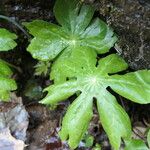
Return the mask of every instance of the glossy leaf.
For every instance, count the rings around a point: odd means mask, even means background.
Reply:
[[[123,108],[117,102],[115,97],[105,90],[106,91],[101,91],[97,97],[97,105],[100,117],[100,120],[103,126],[103,127],[107,134],[109,138],[111,144],[114,148],[115,150],[119,150],[120,145],[121,141],[121,137],[125,138],[129,138],[131,133],[130,121],[128,116],[125,112]]]
[[[75,34],[79,34],[79,33],[84,31],[87,27],[91,21],[92,18],[94,14],[94,9],[88,5],[83,5],[82,6],[81,1],[77,0],[57,0],[55,5],[54,10],[55,16],[60,25],[62,25],[67,31],[71,31],[71,33]]]
[[[81,3],[80,0],[57,0],[54,9],[54,13],[56,18],[58,22],[61,26],[60,26],[40,20],[36,20],[30,23],[24,23],[24,24],[29,31],[34,37],[31,41],[31,43],[28,48],[27,50],[31,53],[33,57],[39,60],[45,61],[54,59],[55,58],[61,53],[69,50],[70,48],[70,52],[74,50],[73,48],[80,45],[80,46],[85,47],[91,48],[97,51],[99,54],[108,52],[111,47],[113,46],[117,39],[112,30],[101,20],[97,18],[96,19],[92,21],[93,13],[94,15],[94,10],[91,6],[87,5]]]
[[[146,145],[142,140],[138,140],[132,139],[130,140],[125,142],[126,146],[124,150],[149,150],[149,149]]]
[[[150,103],[150,99],[146,98],[150,96],[149,90],[150,86],[149,79],[150,71],[146,70],[143,70],[122,75],[111,75],[113,74],[127,69],[127,65],[123,59],[119,55],[113,54],[99,60],[97,68],[96,66],[97,62],[95,51],[88,49],[81,50],[81,47],[77,47],[72,53],[70,57],[68,52],[68,59],[65,60],[66,55],[62,56],[62,60],[59,65],[58,69],[60,72],[55,78],[61,81],[45,89],[48,93],[46,97],[40,103],[47,104],[54,104],[66,99],[75,94],[76,92],[81,93],[69,108],[63,120],[62,125],[62,129],[60,133],[61,138],[64,140],[69,139],[69,145],[73,148],[77,147],[78,144],[88,127],[88,125],[92,117],[92,112],[93,98],[97,98],[97,105],[100,116],[101,123],[108,136],[111,143],[115,150],[119,149],[121,141],[121,138],[128,139],[131,134],[131,129],[129,117],[123,109],[117,102],[114,96],[109,93],[106,87],[110,87],[118,93],[125,97],[126,97],[135,102],[140,103]],[[142,92],[139,92],[139,87],[143,88]],[[134,95],[131,98],[131,93]]]
[[[72,48],[68,48],[59,58],[58,60],[57,60],[53,63],[50,76],[52,77],[50,78],[55,80],[53,81],[56,83],[64,82],[66,79],[66,77],[70,78],[75,76],[75,77],[81,73],[82,76],[83,72],[86,74],[86,72],[92,73],[93,71],[93,67],[95,66],[96,62],[96,53],[89,48],[86,48],[86,50],[83,50],[81,46],[78,46],[73,48],[75,49],[71,52]]]
[[[0,28],[0,51],[7,51],[11,49],[12,49],[17,45],[15,41],[14,41],[17,37],[15,34],[11,33],[7,30],[2,28]]]
[[[137,103],[144,104],[150,103],[150,70],[140,70],[138,71],[129,73],[123,76],[118,75],[114,75],[112,78],[112,81],[110,80],[111,87],[113,90],[126,98],[131,100]]]

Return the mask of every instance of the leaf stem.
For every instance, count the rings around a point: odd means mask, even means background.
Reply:
[[[9,17],[2,15],[0,15],[0,18],[3,19],[4,19],[12,23],[17,27],[25,34],[28,39],[30,39],[31,38],[29,34],[25,31],[21,25],[20,25],[14,20]]]

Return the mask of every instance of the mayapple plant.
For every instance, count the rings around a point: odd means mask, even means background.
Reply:
[[[0,101],[8,101],[10,97],[10,92],[16,90],[17,88],[16,82],[12,79],[11,78],[11,77],[13,73],[8,64],[8,63],[1,59],[0,60]],[[18,37],[15,34],[11,33],[7,30],[3,28],[0,28],[0,51],[7,51],[12,49],[17,45],[15,41],[14,40]]]
[[[61,101],[66,99],[75,94],[76,96],[74,102],[70,105],[62,122],[62,127],[59,134],[62,140],[68,140],[69,144],[72,149],[76,148],[87,130],[88,126],[93,114],[93,101],[96,100],[96,104],[99,114],[101,123],[110,140],[111,145],[115,150],[119,150],[121,139],[128,140],[131,138],[131,122],[125,110],[120,106],[115,97],[108,89],[109,88],[127,99],[137,103],[144,104],[150,103],[150,70],[141,70],[121,75],[117,74],[122,71],[125,71],[128,67],[127,63],[117,54],[112,54],[98,60],[97,55],[107,53],[117,40],[116,36],[111,28],[98,18],[93,19],[94,10],[91,6],[83,4],[80,0],[57,0],[54,7],[54,13],[59,25],[40,20],[36,20],[29,23],[23,23],[33,36],[30,44],[27,49],[32,55],[32,56],[40,61],[52,61],[53,63],[51,68],[50,79],[54,80],[54,84],[43,90],[48,92],[47,96],[39,103],[50,105],[56,104]]]
[[[150,148],[150,129],[147,134],[147,145],[144,143],[145,142],[140,139],[132,139],[125,141],[125,144],[126,146],[124,150],[131,150],[135,149],[140,150],[149,150]]]

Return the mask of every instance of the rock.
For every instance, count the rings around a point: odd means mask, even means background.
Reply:
[[[150,19],[150,1],[146,0],[135,0],[137,1],[129,0],[123,0],[119,1],[115,0],[111,1],[111,2],[107,0],[103,0],[101,1],[96,3],[95,7],[99,10],[100,13],[112,27],[115,31],[119,37],[119,42],[118,44],[121,51],[121,54],[129,64],[131,68],[136,70],[150,68],[150,23],[149,25]]]

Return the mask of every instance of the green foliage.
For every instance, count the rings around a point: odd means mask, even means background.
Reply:
[[[93,136],[89,134],[85,134],[82,140],[85,144],[86,145],[84,146],[89,148],[93,146],[94,141],[94,137]]]
[[[147,150],[146,144],[139,140],[130,140],[131,136],[131,124],[128,116],[124,109],[120,106],[112,92],[113,91],[130,100],[137,103],[144,104],[150,103],[150,70],[142,70],[121,75],[116,74],[125,70],[129,67],[122,58],[116,54],[112,54],[97,61],[97,54],[103,54],[109,51],[109,49],[113,46],[117,39],[112,29],[101,20],[98,18],[92,19],[94,14],[94,10],[91,6],[84,4],[79,0],[57,0],[54,9],[54,14],[59,25],[58,25],[40,20],[36,20],[30,23],[23,23],[33,36],[33,38],[27,50],[31,53],[33,57],[41,61],[35,66],[36,70],[35,74],[38,75],[42,74],[46,75],[50,66],[49,61],[54,61],[51,70],[50,78],[54,80],[54,84],[45,89],[48,93],[45,98],[40,102],[43,104],[48,104],[55,106],[59,102],[68,98],[73,95],[76,95],[74,102],[70,105],[62,122],[62,128],[60,132],[60,136],[62,140],[68,140],[69,144],[71,148],[76,148],[83,137],[88,128],[89,123],[93,115],[93,101],[95,100],[102,125],[109,138],[111,144],[115,150],[119,150],[121,139],[124,139],[126,144],[126,150],[131,150],[136,148],[140,149]],[[16,90],[17,87],[15,81],[11,78],[12,72],[7,63],[0,59],[0,100],[7,101],[10,95],[10,91]],[[17,42],[13,41],[18,37],[15,34],[11,33],[5,29],[0,29],[0,51],[7,51],[14,48]],[[37,94],[37,87],[33,86],[26,92],[27,96],[34,98]],[[93,145],[93,137],[86,137],[86,146],[89,147]],[[147,137],[149,146],[150,144],[150,131]],[[100,145],[97,145],[96,149],[100,149]]]
[[[7,51],[11,49],[12,49],[17,45],[15,41],[14,41],[17,37],[15,34],[11,33],[7,30],[2,28],[0,28],[0,51]]]
[[[124,150],[149,150],[149,149],[146,145],[142,140],[132,139],[130,140],[125,142],[126,146]]]
[[[116,99],[107,88],[109,87],[114,91],[124,97],[134,102],[144,104],[150,103],[150,78],[149,80],[150,71],[146,70],[142,70],[121,75],[117,75],[118,72],[126,70],[128,66],[120,56],[113,54],[101,59],[97,62],[97,54],[102,54],[108,52],[111,47],[113,46],[117,39],[113,32],[103,21],[98,18],[92,20],[94,12],[94,10],[91,6],[83,4],[78,0],[57,0],[54,9],[55,18],[60,25],[57,25],[40,20],[36,20],[30,23],[24,23],[25,26],[34,37],[31,42],[27,50],[31,53],[33,57],[41,61],[48,61],[53,60],[54,62],[52,66],[50,76],[53,81],[54,79],[54,84],[45,89],[48,93],[46,97],[40,103],[54,105],[61,101],[66,99],[75,94],[76,94],[76,99],[69,107],[63,120],[60,135],[62,140],[68,140],[69,144],[72,148],[76,148],[86,131],[93,114],[93,99],[96,99],[97,107],[102,125],[108,136],[111,144],[115,150],[119,150],[121,142],[121,138],[125,139],[129,139],[131,135],[131,127],[130,120],[127,114],[124,110],[118,103]]]
[[[134,139],[126,140],[125,143],[125,150],[136,150],[134,149],[139,150],[149,150],[150,146],[150,131],[149,129],[147,136],[147,141],[149,148],[148,148],[143,140],[138,139]]]
[[[96,144],[94,148],[91,150],[101,150],[101,146],[98,144]]]
[[[14,80],[12,78],[11,80],[12,72],[10,68],[9,69],[8,63],[7,63],[4,61],[0,59],[0,101],[8,101],[10,96],[10,91],[16,90],[17,86]],[[5,29],[0,29],[0,51],[7,51],[15,47],[16,45],[15,41],[13,40],[17,38],[17,36],[16,35],[11,33]]]
[[[24,23],[24,24],[32,35],[34,36],[27,50],[31,53],[34,58],[44,61],[51,60],[55,58],[62,52],[68,51],[71,53],[74,48],[72,47],[77,46],[89,47],[92,49],[96,50],[98,54],[104,53],[109,51],[109,49],[113,46],[116,41],[116,37],[115,37],[113,32],[103,21],[98,18],[94,20],[92,20],[92,18],[94,13],[94,9],[90,6],[81,4],[79,0],[57,0],[54,9],[54,13],[57,20],[61,26],[60,26],[40,20],[36,20],[30,23]]]
[[[40,76],[41,75],[46,76],[48,74],[51,63],[46,61],[47,62],[40,61],[35,65],[34,69],[35,67],[35,75]]]
[[[4,61],[0,59],[0,102],[1,100],[3,101],[7,101],[9,99],[10,95],[10,91],[16,90],[17,86],[14,80],[10,78],[12,74],[12,72],[8,66]]]
[[[93,98],[97,98],[97,106],[102,124],[104,129],[108,135],[110,142],[115,149],[118,150],[121,142],[121,138],[126,138],[130,137],[131,133],[131,127],[129,117],[123,109],[118,103],[115,98],[106,88],[110,87],[119,94],[135,102],[140,103],[150,103],[150,87],[148,83],[149,79],[150,71],[144,70],[139,71],[130,73],[123,75],[110,75],[127,69],[127,65],[122,58],[115,54],[113,54],[99,60],[97,68],[96,65],[97,61],[95,52],[89,49],[85,49],[81,51],[80,47],[73,51],[72,55],[69,60],[63,63],[65,70],[63,73],[62,77],[65,78],[65,81],[59,84],[55,84],[45,89],[48,93],[46,97],[40,103],[47,104],[54,104],[59,102],[68,98],[77,92],[80,91],[81,94],[77,97],[73,103],[69,108],[63,120],[62,125],[62,129],[60,133],[62,140],[69,139],[69,144],[72,148],[76,148],[79,142],[86,131],[93,114],[92,110],[93,102]],[[69,78],[69,80],[66,79]]]

